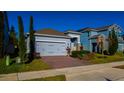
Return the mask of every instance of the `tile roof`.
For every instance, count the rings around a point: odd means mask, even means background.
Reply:
[[[96,29],[92,28],[87,27],[79,30],[76,31],[81,32],[87,32],[85,31],[89,32],[94,30]]]
[[[62,32],[60,32],[56,30],[47,28],[48,29],[45,29],[39,30],[34,33],[39,34],[41,34],[52,35],[65,36],[67,36]]]
[[[105,26],[96,28],[93,28],[87,27],[76,31],[82,32],[86,32],[95,31],[102,31],[106,30],[110,28],[114,28],[112,27],[116,26],[116,24],[112,24],[112,25]]]
[[[106,30],[111,27],[113,27],[113,25],[109,25],[107,26],[100,27],[98,28],[94,28],[98,31],[101,31]]]

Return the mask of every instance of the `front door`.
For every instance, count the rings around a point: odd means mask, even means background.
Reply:
[[[92,52],[98,52],[96,51],[97,49],[97,43],[92,43]]]

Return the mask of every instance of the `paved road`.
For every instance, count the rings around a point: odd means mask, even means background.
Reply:
[[[67,80],[70,81],[113,81],[124,80],[124,69],[122,69],[112,68],[115,66],[124,65],[124,61],[122,62],[116,62],[112,63],[100,64],[93,65],[81,66],[73,67],[65,68],[57,69],[47,70],[41,71],[25,72],[20,73],[8,74],[0,75],[0,80],[24,80],[31,79],[40,78],[52,76],[59,75],[63,75],[63,74],[65,75]]]

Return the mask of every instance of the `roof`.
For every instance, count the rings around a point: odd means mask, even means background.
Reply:
[[[98,35],[94,35],[89,38],[91,39],[95,39],[101,35],[99,33]]]
[[[48,29],[45,29],[39,30],[34,33],[39,34],[52,35],[63,36],[67,36],[62,32],[60,32],[56,30],[47,28]]]
[[[93,28],[87,27],[76,31],[80,32],[84,32],[97,31],[97,32],[100,31],[108,30],[110,28],[114,28],[112,27],[116,26],[116,24],[111,24],[111,25],[99,27],[97,28]]]
[[[111,27],[113,27],[113,25],[109,25],[107,26],[100,27],[98,28],[94,28],[98,31],[103,31],[109,29]]]
[[[79,34],[80,36],[81,32],[73,31],[74,30],[69,30],[65,32],[65,34],[70,33],[75,34]]]
[[[87,28],[83,28],[79,30],[76,31],[80,32],[89,32],[94,30],[96,29],[92,28],[86,27]]]

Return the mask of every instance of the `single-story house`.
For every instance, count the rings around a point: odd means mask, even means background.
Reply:
[[[40,56],[66,56],[67,54],[67,48],[71,48],[69,49],[74,50],[79,49],[74,47],[78,47],[80,44],[80,34],[82,33],[78,32],[71,31],[67,31],[64,33],[65,32],[61,32],[51,29],[43,29],[41,30],[35,31],[35,51],[36,53],[40,53]],[[30,50],[29,45],[29,38],[28,36],[27,39],[27,52],[31,51]],[[29,34],[27,35],[29,36]]]

